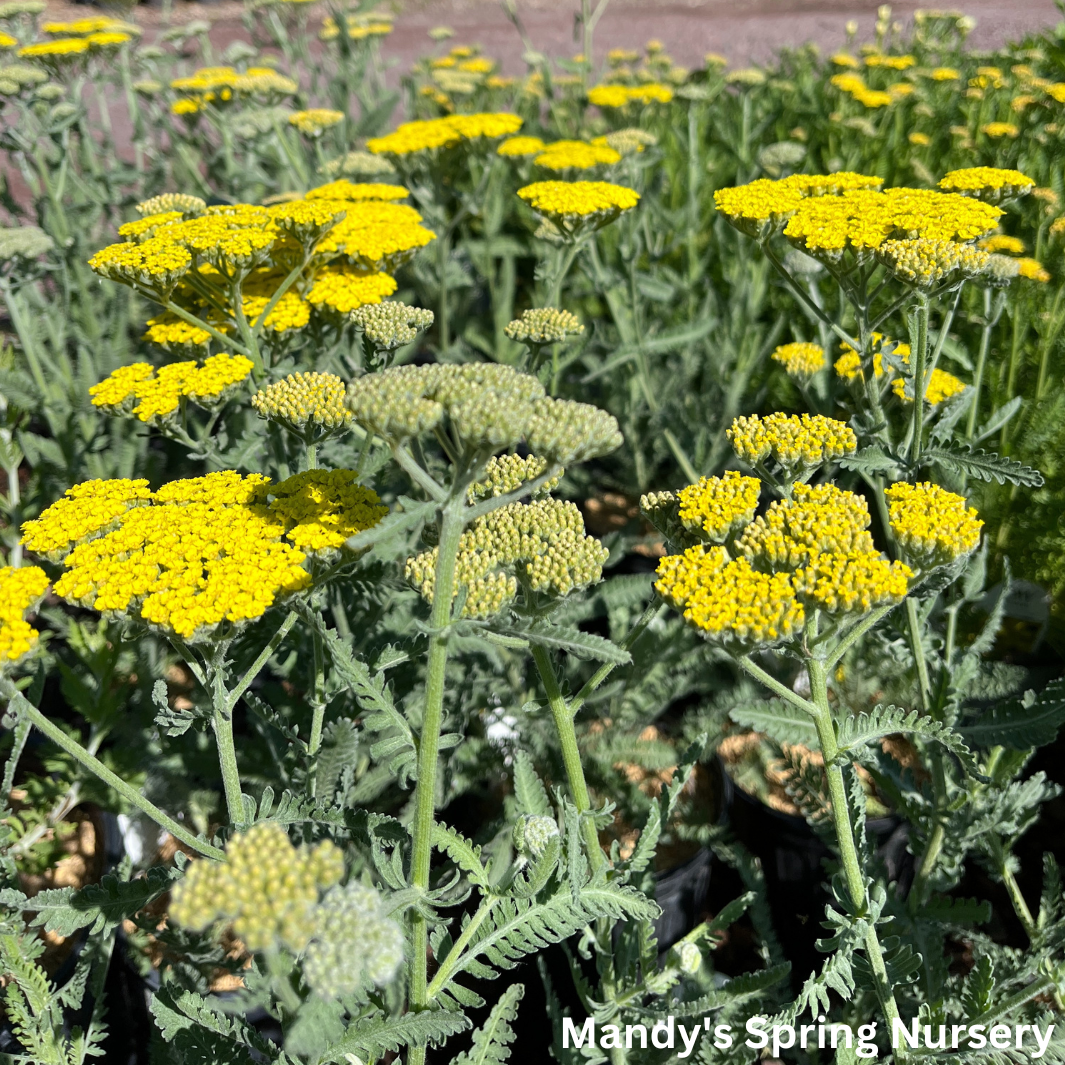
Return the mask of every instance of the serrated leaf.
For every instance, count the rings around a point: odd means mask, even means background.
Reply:
[[[870,445],[860,450],[852,456],[844,456],[838,460],[841,467],[865,474],[872,474],[896,469],[903,465],[901,461],[889,455],[881,448],[875,445]]]
[[[925,465],[936,464],[955,474],[962,474],[984,481],[995,481],[1000,484],[1008,482],[1019,486],[1039,488],[1045,481],[1041,473],[1013,459],[963,444],[929,448],[923,453],[922,460]]]
[[[332,1062],[346,1065],[345,1054],[362,1052],[374,1059],[390,1051],[395,1052],[405,1047],[439,1045],[450,1036],[469,1028],[470,1022],[462,1013],[437,1009],[408,1013],[388,1019],[379,1013],[359,1020],[348,1029],[343,1039],[329,1047],[319,1060],[322,1065]]]
[[[480,849],[454,829],[439,822],[434,822],[432,830],[432,845],[447,854],[466,875],[471,882],[486,891],[490,888],[489,873],[481,862]]]
[[[551,816],[552,810],[547,793],[537,773],[531,756],[524,749],[518,748],[514,756],[514,780],[515,798],[524,813],[540,816]]]
[[[914,710],[909,711],[890,705],[878,705],[873,711],[847,717],[840,722],[838,730],[838,740],[841,754],[859,747],[873,743],[882,738],[897,733],[918,735],[939,743],[951,751],[971,774],[978,775],[974,756],[961,734],[947,725],[925,716]]]
[[[512,1024],[517,1015],[518,1006],[524,994],[524,984],[515,984],[507,989],[493,1008],[485,1024],[472,1034],[472,1049],[452,1059],[451,1065],[505,1065],[510,1060],[511,1050],[510,1044],[514,1041],[515,1035]]]
[[[1053,743],[1065,718],[1065,677],[1051,682],[1039,695],[1030,690],[1022,696],[993,707],[981,715],[976,721],[960,727],[960,731],[967,741],[982,748],[1006,746],[1016,750],[1025,750]]]
[[[772,699],[735,707],[729,711],[729,716],[736,723],[767,735],[778,743],[794,745],[798,744],[812,748],[817,748],[817,731],[812,717],[796,707],[779,699]]]
[[[610,640],[593,633],[588,633],[574,627],[560,627],[541,620],[528,625],[515,625],[511,626],[493,625],[492,630],[504,636],[520,638],[550,650],[563,650],[581,659],[588,659],[615,665],[624,665],[630,663],[632,659],[629,652],[619,647]]]

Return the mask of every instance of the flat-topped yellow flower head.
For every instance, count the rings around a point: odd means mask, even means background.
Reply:
[[[39,641],[39,632],[25,620],[25,615],[35,607],[47,589],[49,581],[43,570],[33,565],[19,568],[6,567],[0,568],[0,671],[12,667],[32,651]]]
[[[516,133],[522,125],[522,119],[516,115],[501,112],[446,116],[438,119],[412,121],[401,124],[392,133],[368,140],[366,146],[371,153],[388,155],[400,158],[416,154],[455,147],[463,143],[504,137]]]
[[[870,519],[867,504],[863,497],[829,484],[814,486],[795,484],[792,488],[792,498],[775,501],[763,516],[755,518],[736,541],[736,550],[760,567],[794,569],[805,566],[820,553],[846,554],[875,552],[869,529]]]
[[[562,140],[547,145],[534,159],[534,164],[548,170],[561,171],[572,169],[590,169],[597,166],[610,165],[620,162],[621,156],[619,152],[605,144],[595,144],[574,140]]]
[[[301,435],[311,431],[316,438],[350,426],[351,414],[345,404],[346,384],[334,374],[306,372],[292,374],[262,389],[252,397],[252,406],[261,417],[278,423]]]
[[[758,479],[742,475],[736,471],[727,471],[720,477],[701,478],[698,483],[685,487],[675,494],[678,506],[677,517],[684,528],[712,542],[722,543],[735,531],[736,527],[750,522],[757,508],[760,494],[760,483]]]
[[[928,482],[899,482],[889,487],[885,492],[889,508],[889,522],[902,556],[918,569],[925,570],[948,564],[974,551],[979,544],[982,522],[974,508],[968,507],[965,498]]]
[[[827,359],[824,349],[818,344],[807,342],[792,342],[777,347],[771,354],[771,358],[782,365],[789,376],[802,380],[806,380],[827,367]]]
[[[786,471],[796,471],[788,476],[798,476],[798,471],[812,469],[844,456],[854,454],[857,449],[857,436],[845,423],[819,415],[788,415],[777,412],[764,417],[756,415],[737,417],[725,434],[737,456],[754,467],[772,458]]]
[[[518,190],[517,195],[535,211],[553,224],[562,235],[572,238],[584,229],[598,229],[612,222],[624,212],[633,209],[640,200],[639,194],[627,187],[605,182],[573,181],[545,181],[531,184]]]
[[[326,267],[318,272],[306,298],[308,303],[317,311],[328,313],[337,318],[346,318],[353,311],[367,304],[378,304],[396,291],[397,284],[394,278],[384,273],[369,273],[349,265],[341,263]]]
[[[1035,188],[1036,181],[1018,170],[992,167],[972,167],[950,171],[938,183],[941,190],[974,197],[989,203],[994,204],[1028,194]]]
[[[724,547],[696,545],[679,555],[666,556],[659,562],[655,587],[660,596],[682,613],[684,619],[705,637],[743,650],[780,643],[799,635],[805,623],[805,611],[795,594],[789,575],[785,573],[764,573],[754,569],[745,558],[730,560]]]
[[[88,482],[70,489],[65,497],[23,527],[24,543],[31,549],[63,559],[65,572],[55,585],[56,594],[81,607],[133,616],[164,633],[196,642],[231,635],[245,624],[262,616],[277,601],[311,586],[312,574],[303,566],[308,554],[331,554],[353,533],[379,521],[383,511],[373,493],[354,484],[354,473],[336,470],[324,488],[305,474],[271,487],[268,478],[225,471],[169,483],[152,494],[143,482]]]

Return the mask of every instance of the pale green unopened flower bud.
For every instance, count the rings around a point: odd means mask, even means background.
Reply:
[[[512,454],[493,457],[487,465],[483,479],[470,486],[468,493],[468,499],[471,503],[484,498],[496,498],[514,491],[524,484],[533,481],[544,473],[548,466],[547,461],[537,456],[531,455],[525,458]],[[564,472],[559,470],[559,474],[545,482],[537,491],[536,497],[548,495],[559,483]]]
[[[8,262],[14,260],[33,260],[51,251],[54,246],[53,239],[37,226],[24,226],[9,228],[0,228],[0,262]]]
[[[331,889],[316,909],[314,937],[306,949],[303,965],[304,976],[309,986],[323,998],[340,998],[353,994],[367,982],[382,987],[394,977],[403,960],[404,938],[400,926],[387,915],[381,896],[373,887],[356,882]]]
[[[206,208],[206,202],[201,198],[190,194],[180,193],[166,193],[151,198],[136,205],[136,209],[142,216],[146,217],[169,212],[180,211],[187,216],[200,215]]]
[[[33,16],[41,14],[45,11],[47,6],[44,0],[14,0],[11,2],[0,5],[0,20],[6,20],[16,18],[23,15]]]
[[[251,951],[265,950],[282,946],[294,951],[302,950],[315,930],[314,913],[319,891],[338,882],[344,872],[343,853],[330,841],[295,849],[283,828],[275,822],[259,822],[244,833],[235,834],[226,845],[226,861],[195,860],[184,878],[175,888],[169,914],[176,923],[192,929],[204,929],[217,922],[228,924]]]
[[[678,960],[681,971],[689,975],[697,974],[702,965],[702,954],[697,944],[687,941],[677,947]]]
[[[608,146],[612,148],[624,157],[641,152],[646,148],[658,144],[658,138],[650,132],[637,128],[627,128],[607,133],[604,138]]]
[[[150,98],[158,95],[162,92],[164,87],[162,83],[153,79],[142,79],[133,83],[133,89],[139,94],[145,97]]]
[[[391,163],[383,157],[366,151],[351,151],[341,158],[328,161],[318,171],[326,176],[350,178],[354,177],[365,178],[379,177],[394,174],[394,169]]]
[[[411,307],[399,301],[384,301],[379,303],[365,304],[351,312],[350,319],[363,333],[366,341],[378,356],[389,355],[399,348],[414,342],[419,333],[431,327],[435,316],[431,310]]]
[[[527,503],[511,503],[476,520],[460,537],[453,598],[464,588],[466,593],[462,616],[483,619],[501,611],[517,594],[519,579],[530,591],[552,596],[563,596],[600,580],[608,552],[596,538],[586,535],[582,516],[574,504],[549,498]],[[406,560],[406,577],[430,604],[434,597],[438,548]]]
[[[551,839],[559,836],[559,827],[552,817],[537,815],[523,815],[515,824],[513,839],[515,847],[520,853],[538,858],[544,851]]]
[[[260,417],[281,423],[296,433],[304,433],[309,427],[322,433],[334,432],[349,425],[353,416],[345,405],[345,384],[337,375],[308,372],[293,374],[259,391],[250,401]]]
[[[55,83],[48,83],[37,89],[36,94],[37,98],[46,102],[53,102],[59,100],[64,96],[66,91],[63,86]]]
[[[876,257],[900,279],[920,288],[931,288],[953,279],[961,280],[975,277],[987,267],[989,253],[959,242],[927,238],[916,239],[884,241],[877,250]]]
[[[1005,287],[1020,275],[1020,264],[1017,259],[1006,255],[998,254],[991,254],[988,258],[983,275],[983,281],[995,287]]]
[[[758,162],[762,169],[773,177],[780,177],[785,170],[792,171],[801,164],[806,155],[807,151],[804,145],[793,141],[784,141],[768,145],[761,150],[758,155]]]
[[[14,63],[0,66],[0,79],[13,83],[20,89],[30,88],[42,84],[49,80],[46,72],[37,67],[21,63]]]
[[[431,28],[428,32],[428,36],[435,41],[440,41],[448,39],[455,35],[455,31],[451,28],[444,25]]]
[[[538,346],[562,342],[571,337],[578,336],[584,332],[584,327],[573,313],[551,307],[525,310],[520,319],[513,320],[504,329],[506,336],[512,340],[531,346]]]
[[[589,405],[547,398],[542,384],[534,377],[500,364],[471,363],[458,365],[403,366],[363,376],[349,385],[348,404],[360,425],[387,440],[402,440],[434,429],[448,419],[451,431],[465,447],[492,452],[511,450],[524,440],[532,451],[553,464],[564,465],[609,453],[623,440],[614,417]]]
[[[233,136],[239,141],[248,141],[273,133],[277,128],[286,126],[293,112],[290,108],[278,105],[269,107],[243,109],[229,121],[229,128]]]

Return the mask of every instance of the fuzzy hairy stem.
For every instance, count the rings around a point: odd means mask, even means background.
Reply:
[[[443,508],[433,593],[424,714],[418,744],[414,818],[411,828],[412,844],[411,885],[425,893],[429,887],[439,743],[443,719],[443,702],[455,574],[460,540],[465,524],[463,501],[466,485],[462,485]],[[410,995],[411,1008],[417,1010],[427,1006],[428,927],[424,918],[416,912],[412,919],[412,949]],[[410,1065],[421,1065],[425,1058],[425,1048],[412,1048],[409,1059]]]
[[[839,761],[839,750],[835,726],[829,706],[825,662],[815,659],[808,659],[812,701],[816,708],[815,722],[822,753],[831,804],[831,813],[849,895],[856,911],[863,912],[869,909],[869,898],[851,823],[845,783]],[[870,927],[865,936],[865,952],[876,982],[876,991],[883,1015],[890,1026],[901,1017],[888,977],[882,949],[874,927]]]
[[[20,693],[10,679],[4,678],[0,680],[0,693],[19,717],[25,719],[93,774],[175,838],[203,856],[218,860],[224,859],[224,852],[194,835],[144,797],[141,792],[124,781],[74,739],[52,722]]]
[[[594,824],[590,816],[591,804],[570,708],[560,689],[550,656],[546,649],[534,644],[532,648],[533,657],[547,696],[561,747],[563,760],[571,793],[576,807],[581,817],[581,826],[593,871],[602,867],[606,860],[598,839]]]

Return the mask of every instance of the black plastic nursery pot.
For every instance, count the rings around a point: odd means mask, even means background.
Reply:
[[[730,792],[730,824],[737,838],[761,862],[774,927],[786,959],[792,963],[792,984],[797,990],[809,975],[820,967],[824,955],[816,949],[816,941],[826,934],[822,925],[825,907],[831,902],[825,865],[832,852],[803,818],[773,809],[735,784],[723,770]],[[914,871],[913,856],[908,852],[909,827],[895,815],[868,820],[866,827],[886,868],[888,881],[898,881],[904,890],[910,885]]]

